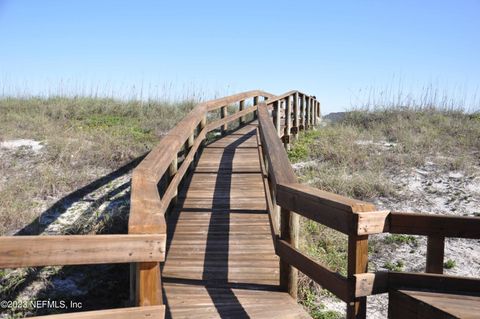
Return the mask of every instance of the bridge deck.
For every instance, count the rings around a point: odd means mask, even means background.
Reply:
[[[167,305],[167,318],[213,318],[217,317],[254,318],[310,318],[300,305],[286,293],[279,290],[279,260],[274,251],[268,216],[259,158],[256,134],[256,125],[247,125],[205,147],[191,176],[179,193],[177,205],[168,219],[168,236],[166,260],[162,272],[165,304]]]

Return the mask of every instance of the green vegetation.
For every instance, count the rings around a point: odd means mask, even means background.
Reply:
[[[418,246],[418,242],[416,237],[411,235],[395,234],[389,234],[391,235],[387,235],[385,239],[385,243],[390,244],[408,244],[412,246],[417,247]]]
[[[157,143],[161,136],[185,115],[193,106],[193,102],[184,102],[173,104],[150,101],[121,101],[103,98],[78,97],[74,98],[57,97],[48,99],[40,98],[0,98],[0,142],[19,139],[29,139],[41,142],[43,148],[38,152],[33,152],[27,147],[10,150],[0,149],[0,175],[8,177],[8,181],[0,178],[0,235],[12,232],[24,226],[34,219],[40,212],[61,197],[142,155],[147,152]]]
[[[320,133],[319,131],[309,130],[311,131],[305,131],[301,132],[299,138],[295,144],[295,145],[288,153],[289,158],[292,163],[294,163],[308,160],[310,152],[310,150],[314,145],[315,140],[319,137]]]
[[[444,261],[444,265],[443,265],[445,269],[454,269],[452,268],[456,267],[456,262],[454,260],[450,259],[448,259],[445,263]]]
[[[313,287],[309,287],[301,286],[300,295],[300,301],[314,319],[340,319],[343,317],[340,313],[333,311],[326,310],[324,304],[317,302],[318,294],[314,290],[316,289]]]
[[[327,266],[332,270],[346,276],[347,272],[347,259],[348,237],[341,233],[318,223],[307,219],[302,218],[302,228],[305,232],[302,238],[302,248],[305,253],[322,264]]]
[[[339,121],[331,123],[325,121],[314,131],[302,132],[289,151],[288,155],[292,163],[304,162],[297,171],[300,180],[317,188],[346,196],[369,201],[375,198],[384,197],[404,200],[405,193],[397,190],[391,182],[389,176],[420,167],[428,161],[433,162],[439,170],[463,170],[468,174],[478,161],[478,149],[480,149],[480,135],[479,114],[467,114],[458,110],[442,109],[427,107],[396,107],[368,109],[359,109],[348,112]],[[301,241],[301,249],[308,255],[333,270],[345,275],[347,262],[347,237],[329,228],[307,220],[302,220]],[[317,296],[326,294],[320,287],[307,278],[302,276],[299,285],[300,299],[313,316],[323,309],[322,300]],[[412,254],[418,245],[418,240],[415,236],[391,234],[380,241],[372,238],[369,249],[378,251],[382,245],[410,245]],[[393,271],[403,271],[405,266],[403,260],[385,262],[383,267]],[[455,263],[446,261],[445,267],[455,267]]]
[[[399,272],[402,271],[405,265],[403,261],[399,260],[397,260],[397,261],[393,263],[388,261],[384,264],[384,268],[385,268],[391,271],[395,271]]]
[[[476,115],[470,115],[457,111],[428,108],[412,108],[399,107],[372,110],[357,110],[346,113],[344,118],[338,122],[318,127],[316,131],[303,133],[288,153],[292,163],[310,160],[315,160],[315,164],[305,166],[300,173],[301,180],[319,188],[339,194],[366,200],[380,196],[391,197],[400,197],[390,182],[385,177],[385,172],[396,172],[402,169],[421,166],[427,160],[431,160],[441,167],[451,170],[463,170],[468,173],[476,159],[476,152],[480,147],[480,126]]]

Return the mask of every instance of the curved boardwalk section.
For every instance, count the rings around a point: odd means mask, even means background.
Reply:
[[[196,167],[179,194],[178,203],[168,220],[168,235],[166,260],[162,272],[164,299],[167,309],[166,318],[229,318],[310,318],[302,308],[288,293],[279,291],[279,258],[275,254],[270,228],[258,151],[256,132],[256,125],[247,125],[206,146],[200,156]]]

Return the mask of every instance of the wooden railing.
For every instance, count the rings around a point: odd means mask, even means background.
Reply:
[[[280,273],[281,285],[295,298],[297,293],[297,269],[347,303],[347,318],[366,318],[366,297],[373,294],[384,293],[392,289],[404,288],[421,289],[434,289],[438,291],[480,293],[480,279],[439,275],[443,271],[444,237],[480,238],[480,218],[470,217],[451,217],[426,214],[401,213],[386,211],[378,211],[373,204],[348,198],[299,184],[286,154],[291,135],[295,136],[300,129],[316,124],[319,104],[315,99],[299,92],[293,91],[258,105],[259,134],[261,142],[260,150],[268,207],[271,218],[272,230],[276,252],[281,261]],[[433,274],[425,274],[390,272],[368,273],[368,235],[384,232],[423,235],[428,236],[427,259],[426,271]],[[347,278],[341,275],[307,256],[298,250],[299,215],[327,226],[348,235],[348,249]],[[284,112],[284,121],[283,126],[279,115]]]
[[[480,239],[480,218],[457,217],[378,211],[373,204],[348,198],[299,184],[285,151],[302,130],[315,127],[320,119],[320,104],[315,97],[294,90],[279,96],[256,90],[198,104],[186,117],[172,129],[133,171],[128,235],[46,236],[30,236],[0,237],[0,268],[105,263],[131,263],[131,296],[139,307],[79,313],[78,318],[99,317],[135,318],[149,316],[162,317],[165,310],[162,299],[160,262],[165,261],[166,227],[165,216],[175,203],[179,188],[193,165],[210,132],[219,129],[224,134],[232,124],[242,125],[248,115],[258,119],[258,143],[271,228],[276,253],[280,258],[280,285],[296,299],[297,289],[297,269],[347,303],[347,318],[366,318],[366,296],[400,288],[440,288],[445,291],[480,292],[480,280],[476,279],[441,275],[443,266],[444,237],[455,237]],[[368,236],[383,232],[423,235],[428,236],[427,259],[427,274],[388,272],[368,273]],[[298,250],[299,215],[348,235],[348,255],[347,278],[318,263]]]
[[[145,263],[157,263],[164,261],[166,237],[165,233],[138,235],[78,235],[56,236],[0,236],[0,268],[17,268],[43,266],[68,265],[83,265],[138,262]],[[130,308],[82,312],[76,314],[58,315],[51,317],[60,318],[66,317],[71,318],[143,318],[147,316],[163,317],[165,312],[163,304],[149,307],[136,307]]]
[[[179,187],[196,158],[209,132],[220,128],[223,134],[228,130],[228,124],[238,120],[238,124],[243,124],[247,115],[253,112],[256,117],[257,106],[260,98],[264,100],[275,96],[264,91],[254,90],[198,104],[191,112],[170,131],[136,168],[133,172],[132,179],[131,207],[129,221],[129,233],[136,234],[166,234],[165,214],[170,206],[175,203]],[[162,304],[161,275],[159,262],[147,262],[134,265],[131,272],[131,290],[138,305],[143,306]],[[207,120],[213,115],[220,110],[220,119]],[[249,99],[253,100],[249,107],[245,101]],[[229,107],[234,109],[233,113],[228,115]],[[237,109],[231,104],[238,104]]]

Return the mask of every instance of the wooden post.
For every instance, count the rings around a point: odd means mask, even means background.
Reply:
[[[289,148],[290,139],[291,125],[292,122],[291,117],[292,110],[291,108],[292,100],[291,96],[288,96],[285,100],[286,105],[285,108],[285,124],[283,140],[285,149],[288,150]]]
[[[207,117],[205,114],[202,118],[201,123],[200,121],[199,132],[201,132],[206,126],[207,121]],[[206,135],[205,138],[202,142],[201,144],[202,148],[205,144],[206,142]]]
[[[169,166],[168,172],[169,176],[169,184],[177,172],[178,170],[178,156],[175,156],[170,165]],[[177,204],[177,196],[178,190],[175,192],[175,196],[172,198],[171,203],[172,204],[169,204],[173,206]],[[187,155],[189,148],[187,150],[187,146],[192,136],[193,138],[193,134],[192,134],[187,141],[186,145],[185,146],[185,151]],[[193,140],[192,138],[192,144],[190,145],[193,145]]]
[[[305,102],[305,130],[308,130],[310,127],[310,101],[311,103],[310,97],[307,96]]]
[[[318,101],[317,104],[317,113],[318,121],[320,124],[320,120],[322,117],[322,112],[320,110],[320,101]]]
[[[222,108],[221,106],[221,117],[222,119],[226,117],[227,115],[227,106],[223,106]],[[226,123],[221,126],[221,134],[224,135],[225,135],[228,127],[228,124]]]
[[[137,275],[136,276],[137,270],[137,264],[135,263],[130,263],[130,273],[129,290],[129,303],[132,305],[136,305],[137,303],[136,293],[137,289],[137,285],[136,281]]]
[[[305,111],[305,103],[306,105],[305,99],[305,95],[303,94],[301,95],[300,106],[300,129],[303,130],[305,129],[305,116],[306,112]]]
[[[445,241],[445,237],[440,236],[436,236],[430,235],[432,236],[428,236],[427,243],[427,253],[426,268],[426,272],[429,273],[443,274],[444,247]]]
[[[280,220],[281,238],[291,244],[293,247],[298,248],[298,239],[299,219],[298,215],[285,209],[281,208],[280,211]],[[298,279],[298,270],[288,264],[280,259],[280,285],[283,290],[287,291],[291,295],[294,300],[297,300],[297,295],[298,289],[297,285]]]
[[[312,115],[313,113],[313,118],[312,125],[315,126],[316,126],[317,122],[317,102],[314,98],[312,108],[313,108]]]
[[[145,262],[143,263],[137,263],[137,276],[136,281],[137,285],[136,290],[136,302],[138,306],[145,306],[160,305],[163,303],[163,299],[161,286],[160,263],[156,262]]]
[[[293,131],[292,131],[294,139],[295,139],[298,137],[299,125],[299,95],[297,91],[294,95],[293,104],[293,111],[294,115],[293,120]]]
[[[347,271],[348,275],[348,278],[353,278],[353,275],[359,273],[366,273],[368,269],[368,235],[359,236],[353,235],[349,235],[348,242],[348,267]],[[354,299],[356,300],[347,304],[347,319],[366,319],[366,297],[362,297]],[[354,294],[352,291],[352,297]]]
[[[277,133],[280,138],[281,135],[281,131],[280,133],[281,128],[280,117],[280,103],[279,101],[275,101],[273,104],[273,117],[274,125],[277,131]]]
[[[258,98],[258,96],[254,96],[253,99],[253,105],[257,105],[258,103],[259,96]],[[257,111],[254,111],[253,114],[253,118],[256,119],[257,119],[258,116]]]
[[[308,105],[310,109],[309,111],[310,115],[310,123],[308,123],[311,128],[313,125],[313,119],[315,115],[316,114],[313,114],[314,107],[315,101],[311,96],[310,101],[310,103]]]
[[[240,111],[244,110],[245,106],[245,101],[243,100],[242,99],[239,103],[239,111]],[[244,124],[245,122],[245,117],[243,116],[241,116],[239,122],[239,124],[240,126]]]

